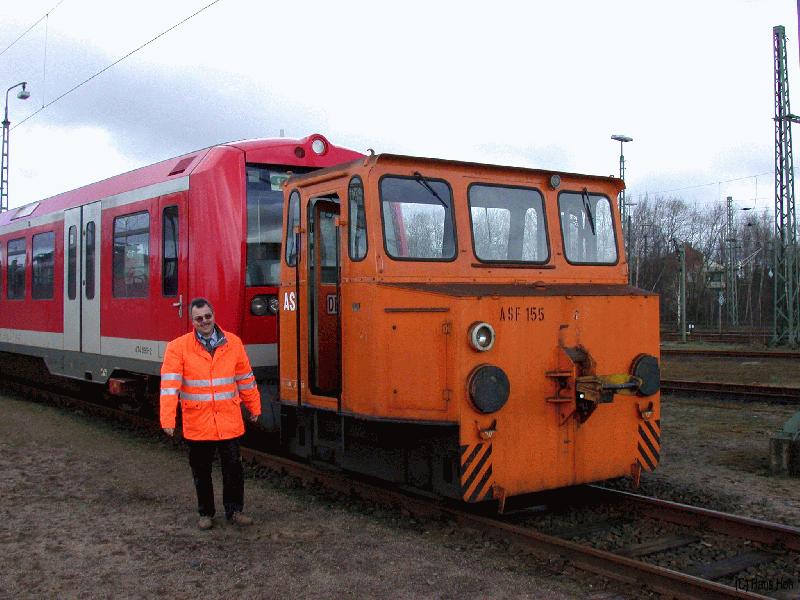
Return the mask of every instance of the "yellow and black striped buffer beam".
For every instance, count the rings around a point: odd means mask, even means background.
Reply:
[[[653,471],[656,467],[660,460],[660,419],[653,421],[644,421],[638,425],[638,453],[637,460],[643,470],[648,471]]]
[[[468,502],[478,502],[492,498],[493,477],[492,472],[492,443],[481,442],[479,443],[461,446],[460,475],[462,498]]]

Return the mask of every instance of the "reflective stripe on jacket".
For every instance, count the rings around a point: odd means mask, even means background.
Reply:
[[[240,405],[242,401],[252,415],[261,415],[260,396],[247,354],[240,339],[232,333],[221,331],[228,341],[216,348],[213,358],[199,342],[194,332],[188,333],[170,342],[167,346],[161,370],[160,417],[162,428],[175,428],[177,404],[180,398],[184,437],[193,440],[222,440],[237,437],[245,433]]]

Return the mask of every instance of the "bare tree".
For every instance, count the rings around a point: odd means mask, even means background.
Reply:
[[[678,197],[652,197],[645,195],[638,200],[632,216],[630,259],[634,285],[660,293],[662,322],[667,327],[677,321],[679,263],[676,252],[682,244],[686,249],[687,271],[687,318],[701,327],[714,327],[720,318],[719,292],[721,283],[712,282],[725,280],[719,277],[725,267],[728,249],[726,235],[726,216],[723,204],[708,206],[690,205]],[[734,234],[738,260],[736,274],[739,322],[755,328],[768,328],[772,318],[772,284],[770,278],[772,232],[770,215],[765,211],[759,214],[751,213],[737,221]]]

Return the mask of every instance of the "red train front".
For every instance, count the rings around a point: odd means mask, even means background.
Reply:
[[[276,369],[277,355],[276,303],[281,239],[282,183],[288,176],[357,159],[361,154],[331,145],[322,135],[314,135],[298,140],[280,139],[252,140],[215,146],[136,170],[0,214],[0,351],[43,358],[50,373],[109,385],[113,394],[134,394],[149,376],[158,374],[166,342],[189,330],[187,304],[193,296],[206,296],[215,306],[219,324],[241,336],[259,378]]]

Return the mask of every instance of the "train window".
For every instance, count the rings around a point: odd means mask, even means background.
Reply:
[[[568,262],[576,264],[615,264],[617,260],[617,247],[610,201],[607,197],[585,191],[579,192],[561,192],[558,197],[562,234],[565,256]]]
[[[286,262],[288,266],[296,267],[297,257],[297,249],[295,229],[300,223],[300,197],[299,192],[293,191],[290,196],[287,218],[286,243]]]
[[[48,232],[34,235],[32,239],[32,260],[31,264],[32,272],[32,299],[52,299],[54,295],[54,266],[55,232]]]
[[[77,229],[74,225],[69,227],[68,234],[67,267],[67,292],[69,300],[75,300],[77,292]]]
[[[89,221],[86,226],[85,255],[85,295],[87,300],[92,300],[95,296],[95,260],[96,238],[96,227],[94,221]]]
[[[246,286],[277,286],[279,281],[281,242],[281,231],[283,212],[283,185],[292,173],[304,173],[310,169],[293,167],[291,173],[284,168],[259,165],[246,165],[247,185],[247,241]]]
[[[339,264],[337,252],[337,233],[335,221],[336,215],[329,212],[320,212],[318,225],[320,238],[320,282],[323,284],[336,284],[338,281],[338,268]],[[309,255],[309,260],[313,257]]]
[[[145,211],[118,217],[114,220],[113,237],[113,266],[112,289],[113,296],[117,298],[143,298],[148,296],[149,286],[149,213]]]
[[[7,299],[25,299],[25,277],[26,255],[26,241],[23,237],[19,239],[10,240],[7,245]]]
[[[358,177],[354,177],[349,184],[349,232],[348,236],[349,242],[349,256],[354,261],[359,261],[365,258],[367,251],[367,237],[366,222],[364,202],[364,190],[362,180]]]
[[[177,296],[178,288],[178,206],[169,206],[163,209],[162,228],[162,296]]]
[[[380,182],[380,192],[385,246],[387,254],[393,258],[433,260],[453,260],[456,255],[455,235],[450,188],[448,183],[442,180],[427,179],[418,174],[414,177],[384,176]]]
[[[473,241],[476,257],[482,262],[518,262],[545,263],[549,259],[543,202],[543,198],[540,192],[532,188],[509,187],[486,184],[472,184],[469,188],[468,196],[472,226]]]

